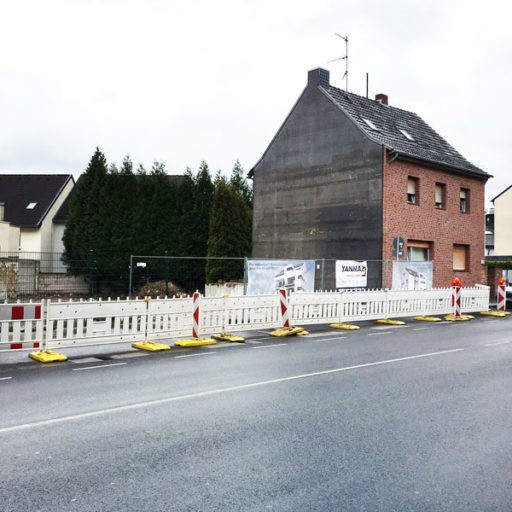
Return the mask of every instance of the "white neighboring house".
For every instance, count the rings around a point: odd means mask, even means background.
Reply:
[[[494,253],[493,258],[499,260],[512,260],[512,184],[492,200],[494,206]],[[505,270],[503,273],[506,279],[507,291],[507,303],[512,302],[512,270]],[[512,307],[511,303],[508,307]]]
[[[64,271],[59,261],[54,262],[52,258],[41,258],[41,253],[60,253],[64,250],[62,239],[67,212],[67,206],[70,194],[74,187],[74,180],[72,175],[64,174],[56,174],[52,175],[44,174],[0,174],[0,204],[3,203],[3,219],[0,217],[0,252],[23,253],[23,259],[41,260],[41,271],[46,272]]]
[[[511,185],[492,200],[494,207],[494,233],[495,237],[494,242],[494,256],[512,256],[512,185]]]
[[[5,204],[2,202],[0,202],[0,252],[17,252],[19,247],[20,239],[20,230],[18,226],[13,226],[8,222],[4,220]]]

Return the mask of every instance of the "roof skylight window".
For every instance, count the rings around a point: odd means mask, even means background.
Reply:
[[[35,208],[37,204],[37,202],[30,202],[26,207],[26,209],[31,210]]]
[[[406,130],[402,129],[399,128],[399,130],[408,140],[413,141],[414,141],[414,139]]]
[[[380,131],[379,130],[373,122],[365,118],[362,118],[363,120],[367,125],[369,127],[373,130],[378,131]]]

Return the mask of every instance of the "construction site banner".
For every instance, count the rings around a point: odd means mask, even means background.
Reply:
[[[292,292],[313,292],[315,280],[315,260],[265,260],[251,259],[247,261],[247,295],[254,295],[272,293],[281,288],[284,288]]]
[[[433,288],[433,262],[431,261],[422,262],[408,261],[394,261],[393,266],[392,289],[424,290]]]
[[[367,280],[368,268],[367,261],[341,260],[336,260],[336,288],[365,288],[367,285]]]

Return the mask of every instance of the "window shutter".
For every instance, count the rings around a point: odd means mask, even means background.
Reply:
[[[442,186],[438,185],[436,185],[435,192],[435,202],[437,203],[441,203],[442,205],[443,199],[443,193]]]
[[[453,270],[466,270],[466,246],[460,245],[454,245],[453,250]]]

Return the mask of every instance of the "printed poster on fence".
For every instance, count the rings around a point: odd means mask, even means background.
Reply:
[[[420,290],[431,289],[433,285],[433,261],[424,262],[404,261],[393,261],[392,289],[397,289]]]
[[[273,293],[280,288],[285,288],[291,292],[313,292],[315,280],[315,260],[247,260],[247,295],[266,294]]]
[[[337,260],[335,268],[336,276],[336,288],[365,288],[367,285],[367,278],[368,270],[367,261],[341,260]]]

